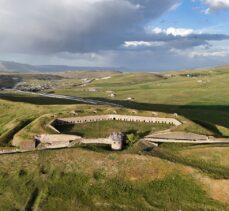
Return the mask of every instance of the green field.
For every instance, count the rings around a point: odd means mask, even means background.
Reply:
[[[169,174],[157,176],[157,179],[150,179],[150,176],[136,168],[140,165],[146,166],[146,162],[139,160],[138,156],[125,157],[125,155],[120,155],[114,154],[111,156],[105,154],[74,149],[68,150],[33,153],[29,153],[24,155],[13,155],[1,156],[1,167],[9,165],[9,168],[1,168],[0,173],[0,206],[1,210],[85,210],[175,210],[179,209],[186,210],[228,210],[226,205],[210,198],[207,194],[201,187],[198,181],[186,174],[176,168],[168,169]],[[160,161],[160,166],[157,171],[156,175],[163,174],[163,170],[168,164],[164,161]],[[132,180],[128,172],[129,169],[135,170],[131,177],[141,174],[146,179],[142,180],[139,178]],[[155,168],[157,160],[153,158],[148,158],[148,168]],[[113,167],[113,171],[108,167],[111,163]],[[133,159],[136,159],[136,164],[133,163]]]
[[[111,133],[116,132],[122,132],[126,134],[131,134],[129,133],[137,134],[141,137],[142,137],[152,132],[154,132],[169,129],[170,127],[171,126],[161,124],[137,123],[133,122],[113,121],[101,121],[103,122],[87,123],[72,125],[58,126],[56,127],[61,133],[79,135],[88,138],[103,138],[108,137]]]
[[[209,123],[215,125],[216,127],[221,126],[228,128],[229,126],[229,85],[229,68],[227,67],[209,70],[199,71],[194,71],[194,75],[192,71],[169,73],[161,74],[161,77],[152,73],[138,73],[118,74],[106,80],[98,80],[93,82],[86,87],[74,89],[74,88],[65,89],[64,87],[57,88],[56,93],[75,96],[81,96],[87,98],[93,98],[103,100],[108,100],[125,106],[129,108],[166,112],[173,113],[177,113],[195,121],[199,121],[205,123]],[[114,98],[111,98],[105,91],[113,91],[118,95]],[[94,92],[88,92],[88,87],[94,87],[98,91]],[[130,102],[126,100],[129,97],[135,98],[134,102]],[[186,76],[192,72],[193,77],[188,77]]]
[[[225,145],[217,145],[211,146],[205,145],[176,145],[162,144],[158,147],[154,147],[143,142],[139,142],[120,152],[112,152],[106,148],[95,146],[79,146],[70,149],[54,150],[7,155],[0,155],[0,210],[135,210],[228,210],[229,200],[229,147]],[[30,140],[36,135],[43,133],[55,133],[46,126],[56,117],[73,117],[77,112],[77,116],[108,114],[115,113],[120,114],[167,117],[177,118],[185,124],[171,130],[194,132],[224,138],[229,138],[229,66],[204,70],[157,73],[86,72],[58,74],[54,79],[46,80],[44,75],[26,75],[21,77],[26,83],[35,85],[51,83],[55,89],[43,91],[68,95],[114,102],[124,106],[124,108],[116,108],[100,105],[86,105],[67,100],[43,97],[32,94],[0,90],[0,142],[1,150],[10,147],[13,139],[22,142]],[[112,121],[83,124],[58,128],[62,133],[77,134],[86,137],[106,137],[115,131],[121,131],[127,134],[132,133],[136,134],[140,137],[151,132],[168,129],[166,125]],[[83,86],[79,86],[84,78],[93,79],[90,83]],[[113,91],[116,95],[113,99],[107,91]],[[132,96],[133,101],[126,100]],[[92,87],[95,91],[90,91]]]

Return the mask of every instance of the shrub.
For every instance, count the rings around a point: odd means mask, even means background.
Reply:
[[[127,137],[126,144],[129,146],[133,146],[139,139],[139,135],[138,134],[130,133],[132,134],[127,134],[126,137]]]

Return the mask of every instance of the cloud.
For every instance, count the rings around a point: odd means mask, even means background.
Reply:
[[[155,48],[152,52],[151,50],[139,51],[121,51],[117,52],[117,51],[110,52],[104,56],[108,56],[111,60],[111,65],[119,64],[119,66],[123,67],[127,67],[132,70],[141,71],[158,71],[179,69],[194,68],[206,67],[220,65],[228,65],[229,49],[223,49],[212,47],[211,46],[207,48],[203,46],[198,46],[191,48],[184,49],[170,48],[159,48],[161,47]]]
[[[112,49],[118,47],[129,37],[142,31],[145,24],[161,15],[165,12],[169,10],[180,1],[178,0],[90,0],[42,0],[37,1],[25,0],[17,1],[13,0],[0,0],[0,51],[24,53],[37,53],[78,52],[91,52],[99,50]]]
[[[185,54],[188,58],[192,59],[199,58],[213,58],[222,57],[226,58],[229,54],[229,49],[218,49],[207,47],[209,48],[207,48],[203,46],[197,46],[190,51],[190,49],[184,50],[175,49],[171,49],[170,52],[174,53],[181,56]]]
[[[170,9],[170,11],[174,11],[182,5],[182,2],[181,1],[173,5]]]
[[[153,41],[149,42],[145,41],[125,41],[123,45],[124,48],[133,48],[133,49],[141,47],[145,48],[150,47],[157,47],[162,46],[166,43],[162,41]]]
[[[205,10],[204,11],[205,14],[208,14],[212,12],[219,11],[217,10],[229,9],[229,0],[204,0],[204,3],[208,8]]]
[[[212,41],[223,42],[229,39],[229,35],[219,34],[211,34],[187,27],[176,27],[173,25],[167,28],[155,27],[150,26],[154,20],[160,17],[166,12],[173,12],[183,2],[179,0],[71,0],[41,0],[37,1],[25,0],[16,1],[14,0],[0,0],[0,57],[5,59],[11,55],[23,62],[31,62],[35,64],[47,63],[48,64],[59,64],[95,66],[118,66],[129,67],[133,69],[155,70],[177,68],[184,68],[188,65],[192,67],[199,65],[224,63],[228,51],[223,49],[213,48]],[[209,9],[215,11],[224,8],[211,4],[211,1],[204,1]]]
[[[159,27],[147,27],[144,34],[140,34],[139,37],[137,36],[132,39],[134,40],[127,40],[124,42],[122,46],[126,48],[133,49],[148,49],[155,50],[155,47],[159,47],[167,49],[175,48],[179,49],[183,49],[192,48],[198,46],[208,46],[210,41],[214,41],[229,40],[229,35],[219,34],[212,34],[204,33],[203,34],[201,30],[196,30],[189,28],[181,28],[169,27],[164,29]]]
[[[162,29],[158,27],[157,27],[153,29],[152,28],[152,32],[156,34],[164,33],[164,34],[168,35],[179,36],[184,37],[194,33],[194,30],[189,28],[178,28],[170,27],[166,29]]]

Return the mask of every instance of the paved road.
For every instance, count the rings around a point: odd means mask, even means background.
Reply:
[[[52,94],[40,93],[30,92],[15,90],[9,90],[11,91],[15,91],[23,93],[36,95],[41,96],[52,98],[54,98],[68,100],[79,102],[86,103],[86,104],[99,105],[108,105],[114,107],[124,107],[121,105],[117,104],[104,101],[88,99],[86,99],[79,97],[68,96],[62,95]]]
[[[122,107],[121,105],[113,103],[111,103],[103,101],[89,99],[85,99],[80,97],[75,97],[62,95],[50,94],[45,94],[37,93],[38,95],[52,98],[64,99],[69,100],[76,101],[80,102],[87,103],[95,105],[107,105],[115,107]]]

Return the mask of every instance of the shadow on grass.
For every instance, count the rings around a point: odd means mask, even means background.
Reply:
[[[114,100],[103,98],[86,98],[89,99],[96,100],[118,104],[126,108],[142,110],[147,111],[156,111],[160,112],[171,113],[171,114],[176,113],[182,116],[195,122],[205,128],[214,132],[216,136],[222,136],[222,133],[214,125],[219,125],[223,126],[227,128],[229,127],[229,105],[181,105],[159,104],[145,103],[139,102],[135,102],[123,100]],[[59,99],[37,96],[36,97],[30,96],[24,96],[9,94],[0,93],[0,99],[9,100],[8,101],[29,103],[39,105],[58,105],[79,104],[83,103],[79,102],[63,99]]]
[[[33,211],[34,209],[33,210],[33,205],[34,205],[39,193],[39,192],[38,188],[35,188],[35,189],[32,193],[30,197],[28,202],[27,203],[26,208],[25,206],[25,211]]]
[[[153,131],[149,130],[143,132],[139,132],[138,130],[130,129],[132,130],[128,130],[123,132],[125,135],[129,134],[133,134],[139,136],[139,138],[143,138],[148,135]]]
[[[20,122],[13,128],[7,131],[0,136],[0,146],[7,147],[5,146],[10,146],[10,142],[13,138],[15,134],[25,127],[33,121],[35,119],[25,119]]]
[[[56,125],[55,128],[62,133],[70,134],[71,135],[75,135],[83,137],[85,137],[85,133],[81,132],[75,131],[74,130],[75,125],[73,124],[69,125]]]
[[[207,122],[205,122],[198,120],[193,120],[195,123],[211,131],[215,134],[215,136],[220,137],[224,136],[223,135],[219,129],[214,125]]]
[[[69,100],[63,99],[52,98],[40,96],[31,96],[11,94],[0,93],[0,99],[6,100],[14,102],[20,102],[33,104],[38,105],[65,105],[78,104],[82,104],[81,102]]]
[[[199,124],[207,129],[213,130],[220,135],[221,135],[220,131],[218,131],[218,129],[213,125],[220,125],[228,128],[229,126],[229,105],[181,105],[159,104],[145,103],[139,102],[135,102],[123,100],[112,100],[104,98],[89,98],[91,99],[114,103],[121,105],[127,108],[134,109],[136,109],[146,111],[155,111],[169,113],[173,114],[176,113]]]
[[[112,152],[111,146],[106,144],[82,144],[80,145],[75,147],[75,148],[79,148],[89,151],[103,153],[107,154],[110,153],[114,152],[113,150]]]

